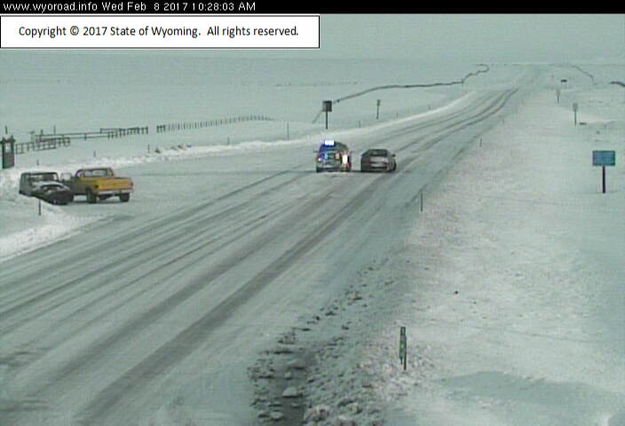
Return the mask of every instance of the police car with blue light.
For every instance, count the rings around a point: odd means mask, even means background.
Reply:
[[[350,172],[352,165],[352,153],[346,145],[333,139],[324,139],[316,152],[316,172],[332,171],[333,172],[337,171]]]

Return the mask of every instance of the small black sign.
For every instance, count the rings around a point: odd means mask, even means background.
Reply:
[[[14,147],[15,143],[15,139],[11,136],[10,138],[6,139],[4,138],[0,141],[2,158],[2,168],[4,169],[14,167],[15,163],[15,152]]]

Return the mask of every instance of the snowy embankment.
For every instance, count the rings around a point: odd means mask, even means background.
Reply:
[[[389,415],[389,424],[580,424],[603,424],[625,410],[625,384],[624,284],[625,222],[621,216],[625,208],[625,175],[622,161],[608,171],[608,192],[601,194],[601,169],[591,165],[591,150],[614,149],[622,159],[625,109],[621,92],[602,86],[570,91],[558,106],[551,91],[544,91],[524,105],[512,120],[484,137],[483,141],[458,165],[430,198],[401,259],[411,283],[404,288],[408,302],[395,317],[395,329],[401,324],[408,327],[411,361],[407,373],[394,364],[391,375],[381,374],[380,395],[387,401],[406,396]],[[389,326],[385,337],[372,344],[379,349],[394,346],[398,331]],[[570,103],[577,102],[584,108],[579,118],[585,125],[574,126]]]
[[[309,424],[479,425],[624,425],[625,411],[625,331],[625,280],[625,238],[625,170],[623,163],[625,133],[623,93],[606,84],[565,91],[559,105],[551,88],[536,93],[498,127],[483,136],[438,185],[425,194],[425,205],[405,243],[355,276],[344,295],[282,337],[273,352],[269,350],[249,372],[258,385],[259,418],[269,420],[298,411]],[[607,169],[608,193],[601,194],[601,169],[591,165],[591,151],[597,149],[617,150],[617,166]],[[399,359],[400,326],[408,328],[408,364],[405,372]],[[572,101],[583,105],[579,126],[573,125]],[[295,400],[293,392],[305,397],[304,407]],[[303,377],[297,363],[308,366]]]

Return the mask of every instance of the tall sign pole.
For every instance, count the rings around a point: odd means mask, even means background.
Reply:
[[[615,166],[615,151],[597,150],[592,151],[593,161],[593,166],[598,166],[602,167],[602,193],[606,193],[606,166]]]
[[[574,115],[574,124],[577,125],[577,119],[578,103],[573,103],[572,107]]]
[[[324,100],[322,103],[322,111],[325,112],[325,129],[328,129],[328,113],[333,111],[332,110],[332,101],[330,100]]]

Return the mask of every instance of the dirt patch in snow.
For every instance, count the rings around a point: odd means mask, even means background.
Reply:
[[[255,388],[255,398],[252,405],[257,411],[259,421],[266,424],[285,425],[303,424],[308,425],[383,425],[383,409],[388,399],[399,395],[381,395],[378,386],[392,377],[400,382],[405,374],[398,355],[399,341],[399,326],[397,325],[398,343],[390,347],[380,343],[379,336],[388,333],[389,324],[383,320],[402,301],[405,283],[397,264],[404,261],[400,257],[393,259],[385,258],[368,266],[357,273],[352,282],[348,284],[343,294],[308,318],[304,318],[288,332],[279,337],[272,348],[263,352],[255,364],[247,370]],[[419,356],[411,345],[412,356],[408,369],[426,369],[430,363]],[[414,382],[414,371],[410,376]]]

